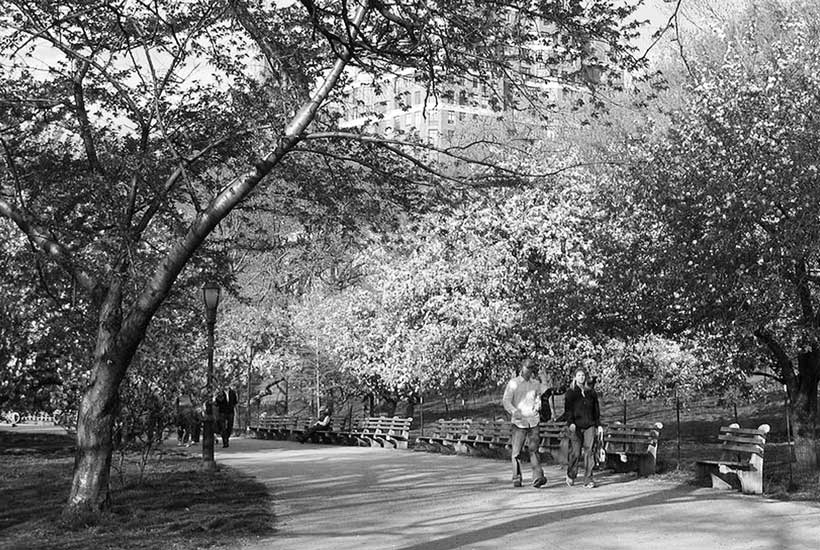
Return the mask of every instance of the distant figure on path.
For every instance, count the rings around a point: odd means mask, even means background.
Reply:
[[[232,433],[235,416],[235,408],[238,401],[236,393],[230,386],[216,395],[215,400],[216,412],[218,416],[217,423],[218,430],[221,435],[223,443],[223,448],[229,447],[229,439]]]
[[[331,422],[331,413],[330,409],[326,407],[322,407],[319,412],[318,420],[305,431],[299,438],[300,443],[304,443],[309,439],[318,431],[325,431],[329,429]]]
[[[577,476],[582,447],[584,454],[584,486],[588,488],[594,488],[593,471],[595,464],[595,456],[593,448],[596,439],[603,429],[600,423],[600,413],[598,397],[595,391],[588,383],[588,374],[585,369],[581,368],[576,370],[574,378],[566,394],[565,405],[570,436],[570,448],[566,479],[566,484],[572,487]]]
[[[502,403],[505,409],[511,416],[512,425],[511,444],[511,454],[513,470],[513,487],[522,487],[522,477],[520,456],[525,442],[529,450],[533,479],[532,485],[537,488],[545,485],[547,481],[544,475],[538,454],[538,448],[540,443],[539,428],[541,396],[548,388],[547,384],[543,381],[543,373],[541,381],[532,377],[535,370],[532,359],[526,358],[521,362],[520,375],[510,380],[507,385],[503,394]]]

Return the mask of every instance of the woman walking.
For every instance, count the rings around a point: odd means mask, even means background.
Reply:
[[[566,394],[565,401],[565,407],[570,435],[570,449],[566,480],[567,486],[572,486],[577,476],[581,451],[584,450],[584,486],[588,488],[595,488],[592,472],[595,464],[595,457],[593,451],[593,446],[598,433],[603,431],[600,422],[600,412],[598,398],[595,390],[588,385],[588,372],[582,368],[576,371],[572,382]]]

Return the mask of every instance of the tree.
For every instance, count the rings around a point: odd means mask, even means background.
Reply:
[[[768,353],[768,368],[758,368],[785,385],[792,399],[797,461],[805,468],[814,468],[817,463],[816,432],[818,382],[820,378],[820,317],[818,313],[817,283],[820,198],[815,183],[819,160],[816,145],[820,129],[813,114],[820,107],[816,93],[820,63],[820,36],[807,13],[816,13],[816,8],[796,2],[796,8],[770,9],[765,30],[756,16],[741,21],[728,43],[727,52],[719,67],[704,64],[688,105],[674,116],[671,129],[662,141],[650,148],[651,158],[635,173],[636,181],[625,200],[633,211],[632,221],[652,230],[652,240],[632,241],[629,254],[633,261],[633,296],[642,295],[643,313],[654,311],[666,317],[660,325],[672,332],[704,328],[742,341],[753,336]]]
[[[426,166],[416,148],[336,129],[326,104],[340,91],[349,68],[379,76],[395,70],[409,71],[434,94],[447,77],[467,75],[492,80],[497,77],[524,90],[526,75],[516,71],[516,47],[539,41],[553,52],[548,63],[557,64],[587,57],[590,38],[611,46],[599,63],[622,63],[628,54],[624,39],[634,26],[619,24],[631,11],[605,2],[545,2],[526,6],[492,2],[415,2],[392,5],[374,0],[358,3],[305,1],[286,8],[241,2],[56,2],[31,3],[11,0],[2,3],[2,55],[13,62],[3,75],[2,118],[4,161],[0,215],[12,220],[42,256],[65,271],[64,284],[76,283],[83,293],[81,306],[95,319],[94,351],[87,363],[92,375],[80,408],[77,457],[66,515],[95,517],[106,500],[111,453],[111,435],[119,387],[151,321],[187,265],[206,270],[209,253],[202,244],[226,216],[261,184],[289,193],[289,178],[299,171],[299,154],[334,156],[324,145],[331,139],[346,139],[361,146],[350,161],[368,167],[368,151],[389,151],[416,166]],[[252,78],[259,59],[271,78]],[[535,22],[550,24],[550,32],[534,35]],[[511,171],[500,168],[494,172],[509,181]]]

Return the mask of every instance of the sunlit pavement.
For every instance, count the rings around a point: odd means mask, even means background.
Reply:
[[[306,444],[237,438],[228,449],[217,448],[216,461],[254,476],[270,488],[275,502],[277,534],[267,539],[242,543],[242,549],[396,549],[441,550],[460,548],[563,549],[573,550],[598,548],[615,549],[820,549],[820,505],[784,502],[649,479],[637,479],[632,475],[600,475],[598,488],[565,487],[563,472],[558,466],[545,467],[549,482],[543,489],[511,487],[509,462],[422,452]]]

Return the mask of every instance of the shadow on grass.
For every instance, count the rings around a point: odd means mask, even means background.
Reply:
[[[70,487],[73,457],[64,453],[49,453],[46,446],[19,445],[25,440],[15,442],[14,449],[31,449],[30,453],[3,454],[0,483],[0,548],[78,550],[111,548],[134,549],[185,549],[216,547],[234,543],[238,540],[274,534],[271,496],[265,487],[251,477],[225,467],[210,475],[200,471],[200,460],[194,457],[168,454],[150,463],[142,483],[137,482],[138,469],[133,461],[129,463],[122,486],[119,476],[112,470],[112,506],[96,526],[71,530],[61,525],[59,517]],[[60,445],[65,440],[54,440]]]

